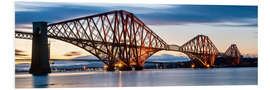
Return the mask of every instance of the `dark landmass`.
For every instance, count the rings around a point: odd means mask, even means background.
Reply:
[[[54,61],[84,61],[91,62],[91,64],[87,65],[79,65],[67,66],[60,68],[56,68],[52,67],[52,72],[59,72],[76,71],[101,71],[105,70],[103,66],[103,65],[94,66],[93,64],[103,63],[99,60],[95,59],[74,59],[70,60],[56,59],[52,59],[50,63],[51,63],[52,66],[54,63]],[[192,62],[191,61],[187,61],[171,62],[170,60],[166,61],[154,60],[147,60],[144,65],[144,69],[161,69],[178,68],[191,68],[192,64]],[[217,58],[215,62],[215,66],[210,68],[220,68],[237,67],[257,67],[258,65],[258,58],[241,58],[240,63],[237,65],[232,65],[230,61],[223,58]],[[25,72],[27,71],[16,71],[16,73]],[[25,59],[15,59],[19,61],[22,60],[27,60]]]
[[[257,67],[258,65],[258,58],[241,58],[240,63],[236,65],[232,65],[230,61],[221,57],[222,58],[217,58],[215,62],[215,65],[211,68],[219,68],[234,67]],[[150,61],[146,62],[144,66],[146,69],[149,68],[191,68],[192,64],[192,62],[191,61],[177,62],[148,62]],[[150,64],[155,64],[154,66]]]
[[[222,58],[217,58],[215,62],[215,67],[219,67],[217,68],[224,67],[257,67],[258,66],[258,62],[257,64],[258,61],[258,58],[241,58],[240,63],[237,65],[231,65],[230,61],[227,60]]]

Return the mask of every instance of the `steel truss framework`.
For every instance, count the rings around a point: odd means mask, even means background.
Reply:
[[[241,56],[241,54],[236,45],[237,44],[232,44],[226,51],[224,54],[224,58],[225,56],[226,60],[230,60],[231,64],[231,65],[235,65],[240,64]]]
[[[117,64],[121,64],[125,67],[142,67],[146,60],[155,53],[161,50],[165,50],[182,52],[188,56],[196,66],[203,67],[208,67],[213,66],[216,56],[219,55],[219,51],[207,36],[199,35],[190,40],[186,43],[181,46],[175,45],[169,45],[164,41],[133,14],[122,10],[117,11],[113,11],[94,15],[75,19],[54,23],[48,25],[48,37],[54,39],[61,40],[79,47],[87,51],[98,58],[108,66],[108,68],[113,68]],[[240,53],[237,48],[237,47],[232,45],[226,52],[226,56],[239,57]],[[32,39],[32,33],[16,31],[15,36],[16,38],[27,39]],[[237,63],[240,61],[238,59]]]
[[[160,50],[166,48],[167,44],[157,35],[140,20],[135,16],[131,13],[122,10],[120,11],[114,11],[95,15],[76,19],[55,23],[48,25],[48,37],[49,37],[71,43],[79,47],[84,49],[94,55],[110,67],[114,67],[116,63],[122,64],[127,67],[141,67],[148,58],[155,53]]]
[[[216,57],[219,53],[218,49],[215,46],[212,42],[208,37],[209,36],[199,35],[198,35],[186,43],[184,45],[180,46],[179,51],[183,52],[184,53],[189,56],[189,57],[196,66],[197,67],[209,67],[214,65],[214,62]]]
[[[15,34],[15,38],[24,39],[31,39],[32,41],[33,35],[34,34],[27,32],[16,31]]]

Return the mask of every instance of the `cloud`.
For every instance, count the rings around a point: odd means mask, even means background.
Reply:
[[[32,24],[17,24],[15,25],[16,31],[23,31],[28,32],[32,32]]]
[[[72,3],[76,5],[88,6],[92,6],[103,7],[107,7],[111,8],[118,7],[118,8],[120,7],[124,8],[125,7],[140,8],[144,8],[159,9],[165,9],[174,7],[172,5],[158,4],[119,4],[113,3],[115,4],[109,3]]]
[[[228,21],[220,22],[212,23],[211,25],[215,26],[219,26],[232,27],[257,27],[258,26],[257,19],[254,19],[250,20],[246,20],[231,22],[233,21]]]
[[[238,23],[240,24],[224,24],[218,25],[216,26],[221,26],[234,27],[257,27],[259,25],[256,23],[250,23],[242,24]]]
[[[15,52],[18,53],[24,52],[24,51],[17,49],[15,49]]]
[[[25,54],[15,53],[15,56],[27,56],[29,55]]]
[[[28,2],[18,1],[16,2],[15,3],[15,11],[29,11],[33,12],[40,11],[42,9],[46,9],[48,7],[56,7],[60,4],[59,3],[55,3],[41,2],[43,3],[39,2]]]
[[[65,53],[64,56],[77,56],[82,54],[79,52],[73,51],[71,52]]]
[[[150,15],[143,15],[145,14],[139,15],[137,15],[145,20],[145,23],[152,24],[156,25],[156,24],[160,25],[169,24],[181,25],[185,24],[200,23],[214,23],[227,22],[244,23],[242,22],[249,23],[257,23],[257,21],[248,21],[251,20],[257,20],[257,7],[255,6],[226,6],[208,5],[181,5],[181,6],[173,8],[167,9],[172,13],[162,13],[156,12],[158,13],[153,13]]]
[[[251,27],[249,26],[257,27],[257,6],[233,6],[211,5],[182,5],[150,4],[111,4],[89,3],[62,3],[50,2],[52,3],[46,2],[15,2],[15,20],[16,26],[20,24],[30,24],[34,21],[46,21],[50,23],[74,18],[79,17],[91,15],[110,11],[115,10],[125,10],[133,13],[139,18],[147,25],[184,25],[189,24],[218,23],[227,22],[242,23],[246,23],[246,25],[240,25],[245,26]],[[223,25],[226,26],[231,26],[229,25]]]
[[[20,2],[14,2],[16,3],[14,4],[19,6],[15,6],[15,8],[16,12],[15,13],[15,24],[32,24],[32,22],[37,21],[46,21],[50,23],[67,19],[71,19],[71,18],[83,16],[88,15],[90,15],[94,13],[100,13],[104,11],[102,8],[98,8],[90,6],[84,6],[72,5],[56,3],[45,3],[45,5],[48,4],[50,4],[45,7],[46,6],[39,6],[39,4],[30,2],[22,2],[25,3],[29,3],[33,4],[33,5],[28,6],[23,6],[19,4],[15,4],[18,3],[22,3]],[[28,8],[32,8],[36,9],[34,11],[32,10],[29,11],[25,10],[18,10],[16,9],[21,9],[21,7]],[[38,4],[37,5],[34,5],[34,4]],[[44,3],[43,1],[42,3]],[[52,4],[54,5],[51,5]]]
[[[155,12],[161,12],[156,10],[162,9],[171,8],[173,7],[169,5],[162,5],[142,4],[137,5],[135,4],[127,4],[129,5],[121,4],[103,4],[75,3],[66,3],[46,2],[15,2],[15,23],[18,24],[30,24],[35,21],[46,21],[50,23],[51,23],[64,20],[71,19],[78,17],[93,15],[94,14],[106,12],[114,10],[125,10],[133,12],[131,13],[142,14],[149,14]]]
[[[17,49],[15,49],[15,56],[29,56],[26,54],[21,54],[25,52],[25,51]]]

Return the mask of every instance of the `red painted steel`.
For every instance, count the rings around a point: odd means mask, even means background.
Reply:
[[[210,67],[214,66],[216,56],[220,54],[218,50],[209,38],[208,36],[203,35],[199,35],[190,40],[186,43],[181,46],[173,45],[169,45],[164,41],[133,14],[122,10],[117,11],[113,11],[80,18],[73,19],[59,22],[48,25],[48,37],[64,41],[70,43],[83,49],[94,55],[106,64],[108,68],[113,68],[118,65],[118,66],[129,67],[142,67],[146,60],[155,53],[161,50],[165,50],[176,51],[182,52],[189,56],[189,57],[196,67]],[[239,65],[240,59],[239,59],[240,53],[235,45],[233,45],[226,51],[225,55],[233,57],[237,57],[237,59],[234,63]],[[32,33],[16,31],[15,36],[16,38],[27,39],[32,39]]]
[[[126,67],[141,67],[149,57],[158,51],[166,48],[167,43],[165,42],[133,14],[122,10],[118,11],[115,11],[94,15],[80,18],[51,24],[48,25],[48,37],[49,37],[71,43],[84,49],[94,55],[102,61],[109,67],[113,67],[117,64],[122,64]]]
[[[224,54],[224,58],[225,57],[227,61],[228,59],[231,63],[231,65],[236,65],[240,64],[241,56],[241,54],[236,45],[237,44],[232,44],[226,51]]]
[[[198,35],[183,45],[179,47],[180,51],[188,55],[191,60],[195,65],[197,67],[209,67],[214,66],[214,62],[216,57],[219,53],[218,49],[215,46],[212,42],[208,37],[209,36],[199,35]]]

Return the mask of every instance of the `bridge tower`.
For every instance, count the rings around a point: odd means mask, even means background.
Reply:
[[[232,44],[226,51],[227,52],[225,52],[223,57],[225,57],[231,65],[236,65],[240,64],[241,57],[241,53],[240,53],[239,49],[238,49],[236,44]]]
[[[184,53],[189,56],[190,59],[193,64],[191,67],[197,67],[201,68],[204,67],[208,68],[210,67],[214,67],[214,63],[217,55],[219,52],[218,50],[208,36],[202,35],[198,35],[186,43],[184,45],[180,46],[180,51]]]
[[[33,22],[33,30],[32,47],[32,58],[31,65],[29,73],[36,74],[46,74],[51,72],[50,66],[49,63],[49,51],[48,46],[47,29],[47,22]]]

